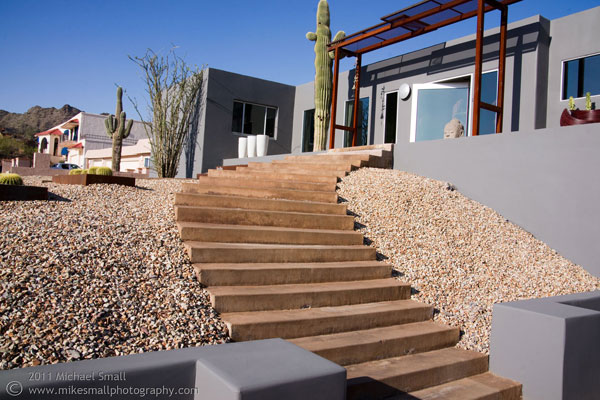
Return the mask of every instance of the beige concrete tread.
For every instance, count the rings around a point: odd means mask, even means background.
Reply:
[[[254,340],[278,337],[287,339],[308,336],[314,336],[362,329],[367,326],[374,327],[388,326],[427,320],[432,317],[432,307],[425,304],[410,300],[398,300],[392,301],[332,307],[323,307],[310,309],[229,313],[221,313],[222,320],[226,322],[232,339],[238,341]]]
[[[337,192],[314,191],[273,188],[261,188],[219,185],[195,183],[182,183],[181,188],[184,193],[197,193],[202,194],[225,195],[241,196],[254,198],[275,199],[282,199],[317,202],[337,203],[338,197]]]
[[[521,400],[522,396],[522,385],[517,382],[497,376],[491,373],[487,372],[485,373],[476,375],[425,389],[401,395],[390,397],[386,400],[489,400]]]
[[[346,169],[326,168],[324,167],[320,169],[308,168],[303,168],[304,164],[298,163],[281,164],[265,163],[249,163],[247,170],[251,171],[258,170],[262,170],[282,172],[288,173],[305,174],[309,175],[313,173],[318,174],[321,176],[333,176],[341,178],[347,175],[351,170]]]
[[[337,162],[349,160],[353,160],[368,161],[372,158],[374,158],[377,156],[366,153],[346,154],[318,153],[319,154],[301,155],[291,155],[285,156],[285,160],[297,162],[308,162],[312,163],[317,162]]]
[[[375,144],[360,146],[329,149],[325,154],[330,154],[332,153],[336,154],[343,153],[349,154],[347,153],[360,153],[370,151],[392,151],[394,147],[394,143],[388,143],[384,144]]]
[[[295,161],[289,160],[274,160],[272,163],[273,165],[286,167],[299,168],[309,170],[329,170],[344,171],[349,172],[360,167],[364,165],[364,161],[352,161],[350,160],[337,162],[335,161],[328,161],[327,159],[323,159],[323,161],[319,163],[300,163]]]
[[[375,398],[397,394],[419,390],[443,384],[452,381],[487,372],[488,368],[488,356],[481,353],[451,347],[427,352],[351,365],[346,367],[348,383],[347,399]]]
[[[347,204],[335,204],[323,202],[301,201],[281,199],[266,199],[227,195],[217,195],[193,193],[175,193],[175,205],[190,206],[250,209],[257,210],[283,211],[322,214],[326,214],[347,215]]]
[[[391,264],[375,261],[350,261],[346,262],[296,263],[241,263],[219,264],[194,264],[194,268],[199,281],[207,286],[240,285],[238,284],[257,285],[297,284],[304,283],[335,282],[368,279],[380,279],[389,277],[391,272]]]
[[[186,222],[197,222],[221,224],[230,224],[264,226],[271,226],[310,229],[345,230],[352,231],[354,228],[354,217],[347,215],[317,214],[266,210],[254,210],[208,207],[180,206],[175,206],[175,215],[177,221]]]
[[[180,235],[183,241],[238,243],[288,244],[325,245],[360,245],[364,242],[362,234],[357,231],[345,230],[311,229],[272,226],[252,225],[235,225],[181,221],[177,223]]]
[[[189,241],[184,244],[193,263],[245,263],[254,262],[258,263],[265,262],[273,263],[302,262],[314,262],[359,261],[376,260],[376,250],[371,247],[361,245],[349,246],[314,245],[264,244],[207,242]]]
[[[322,176],[309,174],[289,173],[267,170],[242,168],[238,170],[208,170],[208,176],[238,177],[245,178],[243,177],[263,178],[273,180],[280,180],[295,181],[330,184],[337,184],[338,177],[332,175],[326,176]]]
[[[293,343],[332,361],[341,365],[347,365],[423,352],[453,346],[459,341],[459,329],[430,321],[426,321],[399,325],[310,337],[306,337],[289,340]]]
[[[332,306],[336,306],[397,300],[409,299],[411,290],[410,285],[392,278],[385,279],[326,283],[245,286],[232,286],[212,287],[208,288],[212,305],[218,312],[262,311],[269,310],[288,310]]]
[[[336,191],[336,183],[320,183],[299,181],[283,180],[266,179],[262,177],[244,176],[240,177],[218,176],[200,176],[198,179],[198,183],[203,184],[210,184],[216,186],[231,186],[257,188],[267,188],[288,189],[314,191]]]

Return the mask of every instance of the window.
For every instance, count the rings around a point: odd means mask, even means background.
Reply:
[[[571,96],[575,98],[580,97],[584,97],[588,91],[593,95],[600,95],[600,54],[590,56],[563,62],[562,100],[569,99]]]
[[[441,82],[413,85],[413,108],[411,118],[411,142],[429,140],[443,139],[445,125],[454,118],[458,119],[464,127],[466,136],[471,133],[473,80],[471,75],[464,76]],[[481,101],[495,105],[497,98],[497,83],[498,75],[497,71],[491,71],[482,74]],[[496,127],[496,113],[488,110],[481,109],[480,116],[480,127],[479,134],[482,135],[495,133]]]
[[[356,146],[368,145],[368,124],[369,102],[369,97],[359,99],[358,122],[358,128]],[[354,100],[348,100],[346,103],[345,122],[345,126],[352,126],[353,111],[354,105]],[[344,147],[352,147],[352,131],[345,131],[344,136]]]
[[[314,144],[314,125],[315,109],[304,110],[303,131],[302,152],[312,152]]]
[[[232,130],[235,133],[253,135],[260,135],[265,134],[271,137],[275,137],[277,109],[275,108],[249,103],[234,101],[233,107]]]
[[[151,166],[151,162],[149,157],[145,157],[144,160],[144,168],[150,168]]]

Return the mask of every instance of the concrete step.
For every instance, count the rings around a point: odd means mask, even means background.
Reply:
[[[386,398],[388,400],[438,400],[442,399],[447,400],[522,400],[522,385],[517,382],[497,376],[491,373],[484,373],[457,380],[417,391]]]
[[[339,169],[324,168],[319,169],[309,168],[304,168],[304,164],[298,163],[281,164],[265,163],[254,163],[250,162],[247,168],[248,171],[258,170],[275,171],[285,173],[301,174],[312,175],[313,173],[319,176],[333,176],[339,178],[346,176],[350,172],[347,168]]]
[[[289,340],[295,344],[341,365],[347,365],[429,351],[453,346],[458,342],[460,333],[459,329],[429,321],[398,325],[348,332],[294,339]]]
[[[264,188],[229,186],[194,183],[182,183],[182,192],[187,193],[221,195],[241,196],[254,198],[273,199],[280,199],[316,202],[337,203],[338,197],[336,192],[311,191],[273,188],[268,189]]]
[[[316,163],[297,162],[295,159],[294,161],[288,160],[274,160],[271,164],[281,166],[285,168],[297,168],[307,170],[316,170],[314,171],[324,170],[343,171],[348,172],[361,167],[365,165],[365,162],[361,160],[356,161],[352,160],[336,162],[332,161],[328,161],[324,159],[322,162]]]
[[[220,224],[254,225],[278,227],[285,227],[305,229],[348,230],[352,231],[354,227],[354,217],[346,215],[315,214],[292,212],[261,210],[254,210],[208,207],[175,206],[176,221],[187,222],[196,222]]]
[[[254,244],[236,243],[211,243],[190,241],[184,243],[192,263],[263,263],[334,262],[375,260],[376,252],[374,248],[363,246],[339,246],[305,245]]]
[[[324,214],[347,215],[347,205],[317,202],[300,201],[276,199],[265,199],[236,196],[200,194],[192,193],[175,193],[175,205],[188,206],[230,208],[234,208],[254,210],[284,211],[317,214]]]
[[[326,176],[317,176],[308,174],[290,173],[284,173],[274,170],[275,171],[267,170],[243,168],[235,171],[229,170],[208,170],[208,176],[215,177],[236,177],[245,178],[250,177],[271,180],[286,180],[302,182],[333,184],[337,184],[337,177],[332,175]]]
[[[265,188],[268,189],[287,189],[313,191],[336,191],[336,183],[319,183],[284,180],[268,180],[258,177],[228,177],[200,176],[198,179],[198,183],[203,184],[207,184],[217,186],[226,186],[247,187],[259,189]]]
[[[391,265],[382,262],[372,261],[351,261],[347,262],[313,263],[297,263],[275,264],[270,263],[226,264],[193,264],[198,280],[205,286],[249,285],[270,285],[349,281],[358,280],[381,279],[389,277],[391,272]]]
[[[433,351],[351,365],[346,367],[348,383],[347,390],[347,399],[373,399],[415,391],[475,375],[487,372],[488,368],[488,357],[484,354],[452,347]]]
[[[287,339],[308,336],[315,336],[363,329],[365,327],[380,327],[429,320],[432,316],[432,306],[410,300],[397,300],[395,301],[384,302],[295,310],[263,311],[253,312],[227,313],[221,314],[221,318],[227,324],[231,338],[236,341],[256,340],[279,337]]]
[[[348,162],[357,167],[364,166],[368,166],[370,159],[374,161],[377,157],[367,154],[362,153],[356,154],[342,154],[320,153],[321,154],[309,155],[290,155],[285,157],[285,161],[301,163],[344,163]]]
[[[363,245],[363,237],[360,232],[347,230],[303,229],[286,227],[270,226],[232,225],[192,222],[177,222],[181,240],[186,241],[217,242],[230,243],[257,243],[270,244],[343,245]]]
[[[209,288],[211,303],[216,310],[223,313],[231,312],[278,310],[289,310],[322,307],[332,307],[337,306],[409,299],[411,290],[410,285],[392,278],[385,279],[358,281],[303,284],[256,286],[226,286]]]

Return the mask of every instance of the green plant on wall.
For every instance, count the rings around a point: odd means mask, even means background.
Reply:
[[[327,132],[330,116],[331,99],[332,89],[332,63],[334,56],[333,52],[327,52],[327,46],[331,41],[330,18],[329,6],[326,0],[320,0],[318,4],[317,15],[317,25],[316,32],[309,32],[305,35],[307,39],[315,42],[314,50],[315,52],[315,105],[314,128],[314,142],[313,151],[320,151],[326,149]],[[335,35],[333,41],[339,40],[345,37],[345,32],[341,31]]]
[[[122,95],[123,91],[121,87],[117,87],[117,103],[115,115],[109,115],[105,121],[105,125],[106,131],[109,137],[112,138],[112,170],[116,172],[120,171],[120,164],[123,139],[127,138],[129,135],[133,124],[133,120],[128,120],[126,126],[126,113],[122,109]]]
[[[591,93],[589,92],[586,93],[585,109],[589,111],[592,110]]]
[[[575,110],[576,108],[573,96],[570,96],[568,104],[568,109],[571,111]]]

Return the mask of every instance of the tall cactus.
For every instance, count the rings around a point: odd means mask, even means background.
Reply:
[[[126,113],[122,109],[122,95],[123,91],[121,87],[117,87],[117,102],[115,115],[109,115],[105,121],[105,128],[108,135],[112,140],[112,170],[117,173],[120,169],[122,145],[123,140],[129,136],[133,124],[133,120],[127,121],[127,125],[125,124],[126,120]]]
[[[326,0],[320,0],[318,5],[317,16],[317,27],[316,32],[308,32],[305,37],[311,41],[315,41],[314,52],[315,50],[315,107],[314,130],[314,142],[313,151],[319,151],[326,149],[327,133],[330,117],[331,98],[332,90],[332,62],[335,53],[327,51],[327,44],[331,42],[330,19],[329,7]],[[346,36],[342,30],[334,36],[334,42],[341,39]]]

